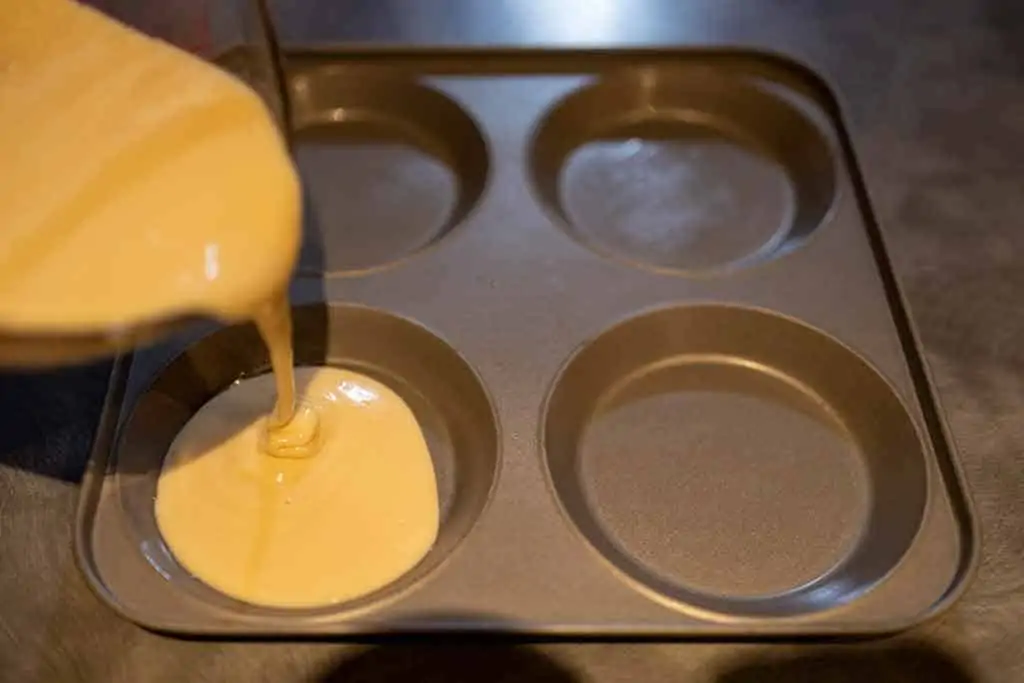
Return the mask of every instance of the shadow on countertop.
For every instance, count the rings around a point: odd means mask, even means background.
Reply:
[[[921,640],[887,644],[863,644],[826,648],[812,647],[805,653],[788,649],[785,654],[773,655],[769,651],[744,659],[728,667],[715,679],[716,683],[974,683],[978,680],[970,673],[968,666],[949,653]]]
[[[72,483],[78,482],[85,468],[91,443],[101,410],[110,372],[110,362],[98,363],[56,370],[29,372],[0,370],[0,464]]]
[[[741,654],[745,649],[737,650],[737,661],[726,663],[712,680],[716,683],[978,683],[968,666],[950,653],[923,641],[867,643],[834,646],[810,645],[768,647],[751,654]],[[495,643],[471,643],[457,644],[443,640],[375,646],[335,664],[320,675],[309,679],[311,683],[518,683],[584,683],[581,675],[532,646]],[[665,670],[659,680],[686,682],[685,674]],[[628,671],[607,671],[610,679],[625,676]],[[684,649],[694,646],[680,643],[677,647]],[[623,646],[643,648],[643,643]]]
[[[581,679],[563,665],[532,647],[482,643],[464,645],[417,643],[374,647],[336,664],[318,677],[311,678],[311,683],[474,683],[485,681],[489,683],[581,683]]]

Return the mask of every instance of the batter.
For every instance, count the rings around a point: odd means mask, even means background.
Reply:
[[[434,471],[424,438],[410,409],[393,391],[369,377],[339,369],[302,367],[294,371],[300,404],[320,415],[316,456],[295,458],[270,457],[261,451],[265,420],[275,394],[271,375],[242,380],[211,400],[184,428],[170,448],[158,486],[155,517],[164,539],[185,568],[220,591],[246,602],[279,607],[302,607],[328,604],[354,598],[386,585],[415,565],[432,546],[438,529],[438,504]]]
[[[154,513],[166,543],[182,565],[206,583],[243,601],[285,607],[324,605],[353,598],[387,584],[416,564],[432,545],[439,525],[436,486],[429,454],[413,414],[397,395],[372,379],[334,369],[301,369],[294,374],[287,288],[301,241],[301,186],[274,120],[258,96],[240,81],[201,60],[137,32],[71,0],[0,0],[0,313],[0,328],[28,334],[110,333],[155,319],[200,313],[228,322],[254,321],[269,348],[274,375],[241,381],[203,407],[172,444],[159,481]]]
[[[0,0],[0,271],[0,327],[35,334],[106,332],[149,320],[188,314],[207,315],[231,322],[249,319],[288,285],[301,242],[301,185],[275,121],[261,99],[241,81],[193,56],[137,32],[71,0]]]

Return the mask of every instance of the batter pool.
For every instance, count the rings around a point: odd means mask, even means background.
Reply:
[[[164,541],[183,567],[208,585],[238,600],[266,606],[295,608],[329,605],[357,598],[387,585],[415,566],[433,545],[438,530],[439,512],[435,474],[425,439],[409,406],[387,386],[362,374],[339,369],[301,367],[295,371],[300,410],[312,410],[318,418],[315,455],[303,457],[273,457],[264,452],[265,424],[274,401],[274,381],[271,375],[241,380],[203,406],[175,439],[166,458],[157,489],[156,520]]]

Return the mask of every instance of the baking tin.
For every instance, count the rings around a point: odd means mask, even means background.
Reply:
[[[812,70],[777,55],[743,51],[404,50],[292,51],[286,59],[293,149],[306,187],[306,243],[292,288],[297,361],[353,367],[387,382],[409,402],[425,430],[438,473],[443,515],[438,543],[421,564],[398,582],[358,601],[314,610],[277,610],[245,605],[215,592],[184,572],[164,546],[153,521],[152,497],[162,458],[175,433],[201,404],[239,377],[267,371],[267,355],[252,327],[200,328],[118,362],[81,499],[77,546],[83,571],[98,594],[126,617],[152,629],[192,636],[329,636],[448,631],[596,637],[715,637],[852,636],[896,632],[938,613],[960,595],[975,561],[978,537],[960,472],[832,92]]]

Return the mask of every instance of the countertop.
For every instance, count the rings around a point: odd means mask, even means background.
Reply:
[[[110,369],[105,363],[48,374],[0,374],[0,681],[249,681],[646,681],[735,683],[781,681],[1024,681],[1024,446],[1024,267],[1024,230],[1018,229],[1024,182],[1024,5],[1013,0],[815,2],[811,0],[769,3],[738,0],[429,0],[279,0],[276,7],[284,43],[360,41],[427,44],[581,45],[738,44],[768,47],[799,57],[826,74],[845,98],[863,171],[954,435],[983,531],[982,563],[968,594],[947,615],[897,638],[857,644],[568,643],[520,644],[439,642],[380,645],[313,643],[220,643],[176,640],[154,635],[121,620],[89,591],[73,560],[71,541],[77,491]]]

